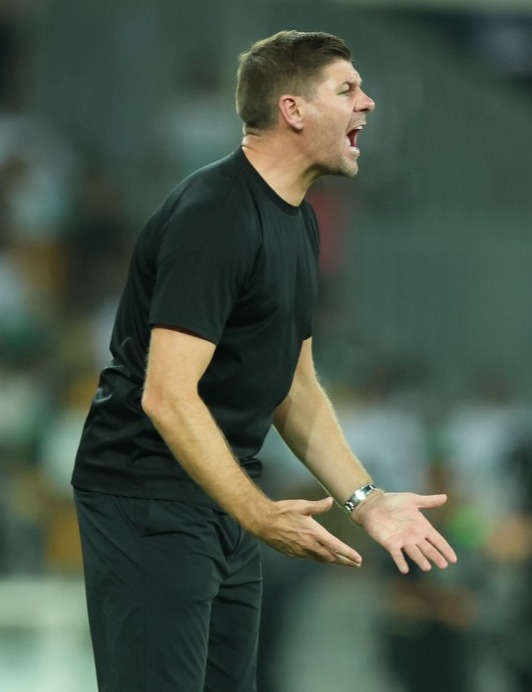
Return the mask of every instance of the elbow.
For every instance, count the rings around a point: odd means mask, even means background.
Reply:
[[[159,412],[161,408],[161,397],[151,390],[153,389],[144,388],[141,400],[141,406],[144,413],[154,424],[160,415]]]
[[[160,430],[165,428],[169,425],[175,424],[176,421],[190,414],[190,409],[199,399],[197,391],[187,391],[183,392],[181,388],[174,388],[170,389],[146,383],[141,398],[141,406],[144,413],[150,420],[155,427]]]
[[[149,388],[143,391],[141,402],[141,406],[144,413],[156,430],[162,435],[164,430],[166,430],[171,423],[170,419],[173,409],[165,395],[164,391],[156,390]]]

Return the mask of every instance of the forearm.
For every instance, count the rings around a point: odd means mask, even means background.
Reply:
[[[184,331],[162,327],[153,327],[142,404],[143,408],[185,471],[245,529],[281,552],[290,556],[358,567],[361,561],[360,555],[349,546],[340,541],[313,519],[313,515],[322,513],[330,509],[330,499],[317,502],[303,500],[287,500],[276,502],[266,497],[241,468],[222,432],[198,392],[198,383],[212,359],[215,347],[211,342]]]
[[[329,398],[314,375],[304,373],[295,379],[289,394],[275,412],[274,423],[281,436],[294,453],[309,469],[318,480],[339,503],[343,504],[356,488],[372,481],[371,476],[351,449],[341,429]]]
[[[328,510],[327,500],[320,502],[297,500],[274,502],[265,496],[241,468],[207,408],[198,397],[180,401],[171,406],[166,405],[163,413],[150,412],[150,417],[173,453],[191,477],[233,517],[246,530],[264,541],[277,550],[293,557],[306,558],[350,566],[361,566],[361,557],[357,552],[327,532],[325,528],[315,521],[312,516]]]
[[[147,414],[175,457],[187,472],[216,502],[245,528],[253,532],[257,524],[271,508],[272,503],[242,469],[209,411],[199,396],[167,397],[164,402],[142,401]]]

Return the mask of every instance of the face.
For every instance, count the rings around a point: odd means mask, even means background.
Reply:
[[[357,145],[357,136],[366,123],[367,116],[375,107],[373,100],[365,94],[361,87],[361,77],[350,62],[339,59],[330,64],[322,71],[322,77],[312,97],[304,102],[305,108],[305,120],[304,129],[306,146],[313,161],[313,167],[317,176],[327,174],[354,176],[358,171],[358,159],[360,151]]]

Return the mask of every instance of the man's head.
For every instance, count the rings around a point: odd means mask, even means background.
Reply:
[[[351,52],[343,40],[327,33],[315,32],[282,31],[270,37],[254,43],[248,51],[240,56],[237,78],[236,101],[237,112],[243,120],[246,131],[271,129],[277,124],[278,112],[278,101],[281,95],[286,92],[302,96],[307,99],[311,98],[325,67],[334,61],[339,60],[351,61]]]

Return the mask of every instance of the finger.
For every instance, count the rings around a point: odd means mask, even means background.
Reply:
[[[304,559],[313,560],[319,562],[330,562],[334,560],[334,556],[327,550],[321,546],[318,544],[307,545],[299,544],[294,544],[287,546],[283,546],[279,548],[286,556],[296,559]]]
[[[419,546],[410,544],[404,546],[403,550],[406,554],[421,570],[426,571],[431,571],[431,564],[420,548]]]
[[[360,568],[362,564],[362,560],[354,561],[339,553],[336,553],[336,564],[342,565],[344,566]]]
[[[301,508],[302,513],[309,515],[323,514],[330,510],[333,504],[333,497],[327,497],[323,499],[318,501],[307,501]]]
[[[343,546],[342,549],[336,552],[331,551],[330,547],[325,545],[321,545],[327,552],[329,556],[329,561],[340,565],[354,567],[360,567],[362,564],[362,558],[358,553],[347,546]]]
[[[303,556],[304,558],[312,560],[321,563],[330,563],[334,562],[334,558],[329,551],[321,551],[317,549],[308,549]]]
[[[352,564],[356,566],[361,566],[362,562],[362,557],[359,553],[348,546],[342,545],[339,549],[335,549],[333,554],[336,560],[341,559],[343,564],[348,563]]]
[[[345,544],[339,543],[337,546],[336,543],[333,547],[329,544],[322,544],[322,546],[329,554],[334,562],[340,562],[340,564],[349,564],[359,567],[362,563],[362,558],[360,554]]]
[[[439,569],[444,569],[448,566],[448,562],[442,553],[438,550],[427,540],[423,544],[419,546],[421,551],[426,558],[434,563]]]
[[[337,555],[341,555],[348,560],[352,562],[362,564],[362,558],[359,553],[348,545],[338,539],[333,535],[328,532],[325,528],[318,524],[317,527],[317,532],[320,544],[328,550],[336,558]]]
[[[390,554],[396,565],[399,571],[403,574],[408,574],[409,570],[408,564],[401,550],[390,550]]]
[[[444,494],[438,494],[434,495],[417,495],[418,504],[419,508],[428,509],[438,507],[444,504],[447,500],[447,496]]]
[[[303,548],[303,552],[302,557],[316,561],[322,563],[333,563],[338,561],[337,555],[324,546],[319,543]]]
[[[315,561],[332,563],[338,561],[338,554],[342,555],[344,559],[343,564],[351,563],[361,564],[362,560],[361,556],[351,548],[331,535],[317,523],[313,522],[318,529],[311,535],[300,536],[300,542],[291,545],[290,555],[301,559],[311,559]]]
[[[427,539],[443,556],[447,561],[452,563],[456,563],[458,558],[454,550],[441,534],[435,531],[435,532],[427,537]]]

